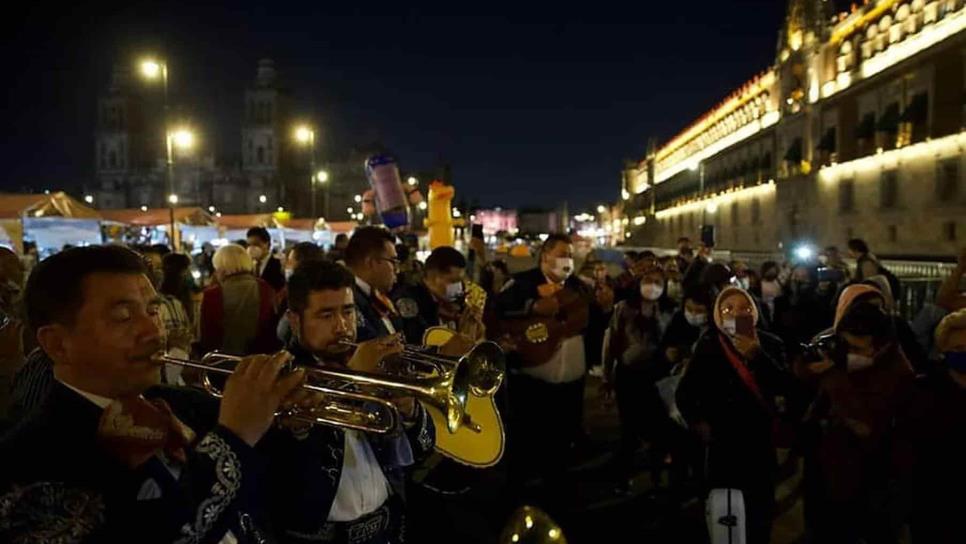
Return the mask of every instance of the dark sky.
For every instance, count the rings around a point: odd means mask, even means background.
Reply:
[[[94,115],[97,94],[107,86],[112,63],[131,61],[139,52],[164,49],[171,65],[172,92],[224,154],[237,152],[243,89],[253,80],[258,58],[270,57],[296,92],[300,110],[314,115],[323,126],[325,146],[347,146],[382,139],[410,169],[432,168],[442,161],[450,162],[458,195],[478,199],[485,205],[555,205],[567,198],[573,210],[618,197],[621,161],[642,155],[649,137],[665,140],[773,60],[785,1],[740,1],[638,2],[632,7],[581,1],[572,9],[559,2],[538,9],[519,2],[491,13],[455,11],[466,8],[450,4],[446,11],[364,3],[365,8],[284,6],[281,2],[267,7],[237,1],[232,8],[182,6],[177,0],[156,6],[131,2],[119,8],[68,9],[40,6],[2,23],[7,94],[0,151],[1,189],[79,187],[92,172]]]

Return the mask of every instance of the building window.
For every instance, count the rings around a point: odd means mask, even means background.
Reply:
[[[739,205],[737,201],[732,203],[731,210],[731,218],[732,226],[738,226],[739,222]]]
[[[117,165],[117,154],[115,150],[111,149],[109,153],[109,159],[108,163],[110,168],[115,168]]]
[[[896,170],[891,170],[882,172],[880,180],[880,207],[887,209],[893,208],[897,205],[898,195],[898,175]]]
[[[256,163],[260,165],[264,164],[265,154],[265,150],[263,146],[258,146],[257,150],[257,154]]]
[[[950,221],[943,224],[943,236],[946,242],[955,242],[957,233],[957,226],[955,221]]]
[[[887,229],[887,236],[890,243],[895,243],[898,241],[897,228],[895,225],[889,225]]]
[[[949,203],[953,201],[958,197],[959,189],[959,159],[950,159],[939,163],[937,167],[936,182],[936,199],[941,203]]]
[[[758,225],[760,222],[760,202],[758,198],[753,198],[751,206],[751,221],[753,225]]]
[[[851,212],[854,208],[854,180],[842,180],[839,185],[839,212]]]

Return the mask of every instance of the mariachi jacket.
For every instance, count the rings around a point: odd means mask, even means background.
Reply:
[[[353,286],[354,301],[357,312],[357,340],[361,342],[386,336],[390,334],[382,320],[382,315],[377,307],[380,302],[364,292],[356,282]],[[397,333],[402,331],[402,322],[394,312],[390,312],[387,316]]]
[[[301,433],[281,428],[272,429],[257,447],[269,458],[268,475],[268,495],[272,528],[281,542],[310,542],[322,540],[330,529],[327,525],[327,519],[338,490],[344,458],[345,439],[343,430],[333,427],[317,425]],[[366,435],[394,495],[403,498],[406,467],[419,462],[431,453],[435,440],[435,427],[427,412],[417,403],[417,421],[409,428],[386,436]],[[288,349],[295,357],[296,365],[314,366],[315,362],[313,356],[294,342]]]
[[[216,425],[204,435],[200,426],[214,422],[217,408],[190,391],[158,388],[153,395],[165,399],[179,418],[199,435],[177,477],[156,456],[132,471],[100,448],[96,439],[102,409],[57,381],[42,405],[0,442],[0,541],[14,543],[103,543],[126,542],[151,543],[217,543],[235,538],[242,543],[265,542],[266,535],[257,520],[259,494],[257,490],[262,462],[258,453],[228,430]]]

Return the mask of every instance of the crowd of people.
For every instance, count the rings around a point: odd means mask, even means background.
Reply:
[[[573,465],[602,442],[584,427],[588,381],[598,387],[604,403],[615,403],[621,431],[609,457],[613,494],[631,494],[640,471],[682,505],[722,488],[742,491],[748,543],[770,542],[781,450],[789,467],[801,463],[806,535],[814,543],[966,542],[956,515],[961,509],[966,451],[966,298],[959,285],[966,272],[966,251],[937,294],[910,323],[898,312],[903,287],[861,239],[848,242],[853,269],[834,246],[814,257],[751,264],[714,260],[712,249],[681,239],[674,255],[627,251],[619,274],[590,252],[578,268],[571,236],[554,233],[541,242],[534,267],[512,275],[505,261],[488,259],[480,240],[467,256],[451,247],[436,248],[421,262],[411,244],[380,227],[361,227],[326,251],[311,242],[275,249],[267,230],[253,227],[246,238],[194,259],[165,247],[94,246],[68,249],[36,264],[28,274],[17,254],[0,248],[0,392],[0,414],[6,430],[0,442],[0,542],[493,542],[515,506],[532,503],[558,514],[569,497]],[[433,450],[440,429],[414,396],[391,397],[401,421],[388,433],[307,423],[291,410],[323,409],[331,399],[301,388],[318,368],[381,371],[378,363],[423,340],[433,327],[450,328],[467,345],[490,339],[507,354],[507,378],[493,399],[506,425],[507,445],[501,462],[485,468],[469,468]],[[204,393],[202,372],[170,361],[198,358],[213,351],[241,358],[217,399]]]

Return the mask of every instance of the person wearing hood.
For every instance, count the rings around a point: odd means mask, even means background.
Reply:
[[[712,302],[707,292],[700,290],[690,290],[684,293],[684,303],[674,314],[663,338],[663,354],[670,365],[686,364],[691,358],[694,346],[699,338],[711,325],[712,320],[710,316],[712,308]]]
[[[897,339],[882,293],[870,285],[853,285],[843,291],[837,305],[833,329],[820,334],[815,343],[821,345],[796,363],[797,374],[814,389],[814,396],[805,418],[809,438],[805,445],[805,504],[806,526],[812,542],[894,542],[905,519],[903,502],[907,499],[906,487],[912,464],[912,437],[915,400],[913,371]]]
[[[712,315],[715,324],[697,341],[692,358],[679,384],[676,394],[677,405],[685,420],[707,446],[707,482],[711,488],[734,488],[742,491],[747,515],[747,543],[758,544],[769,542],[774,506],[775,479],[777,464],[775,448],[777,429],[794,389],[793,379],[787,369],[784,348],[780,339],[757,328],[759,311],[751,295],[739,287],[726,287],[717,297]]]
[[[928,354],[919,341],[909,322],[899,314],[897,306],[888,278],[882,275],[875,275],[864,280],[861,284],[873,286],[881,292],[884,300],[884,309],[891,319],[899,343],[904,353],[918,375],[926,372],[929,365]]]
[[[963,500],[948,500],[960,495],[966,484],[966,470],[962,462],[966,457],[966,439],[963,434],[966,429],[966,308],[953,313],[943,319],[935,331],[935,343],[942,356],[942,363],[918,381],[924,399],[920,429],[923,434],[918,440],[913,509],[910,526],[913,541],[946,544],[966,542],[966,530],[958,516],[962,513]]]
[[[656,473],[666,451],[668,420],[655,385],[657,380],[667,375],[669,368],[661,350],[662,338],[674,314],[674,304],[666,296],[666,278],[662,269],[656,266],[643,272],[636,295],[617,304],[604,335],[602,359],[604,368],[602,388],[606,399],[612,393],[616,393],[621,429],[621,439],[615,463],[620,474],[619,491],[629,490],[629,480],[633,472],[633,462],[641,436],[649,442],[652,470]]]

